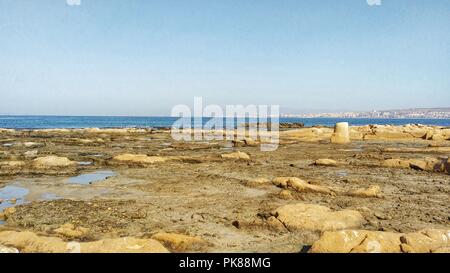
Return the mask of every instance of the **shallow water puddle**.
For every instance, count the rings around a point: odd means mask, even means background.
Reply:
[[[17,205],[23,204],[25,201],[25,197],[29,192],[29,190],[25,188],[16,186],[6,186],[0,189],[0,198],[2,201],[2,203],[0,203],[0,211],[4,210],[3,209]],[[12,199],[16,200],[15,202],[10,200],[12,200]]]
[[[25,188],[21,187],[13,186],[7,186],[0,189],[0,211],[3,211],[4,209],[25,203],[25,198],[24,198],[29,192],[29,190]],[[5,221],[0,220],[0,225],[5,223]]]
[[[10,185],[4,187],[0,189],[0,212],[7,208],[25,204],[30,201],[43,201],[56,200],[62,198],[52,193],[46,193],[40,194],[39,198],[33,198],[29,201],[26,197],[32,195],[30,189],[20,186]],[[0,225],[5,223],[5,221],[0,221]]]
[[[86,185],[101,181],[116,175],[116,173],[112,171],[108,170],[101,170],[103,171],[92,172],[94,173],[83,174],[73,177],[69,178],[68,181],[69,184],[77,184]]]

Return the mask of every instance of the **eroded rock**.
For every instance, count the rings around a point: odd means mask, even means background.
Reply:
[[[402,159],[398,158],[394,159],[388,159],[384,161],[382,165],[385,167],[396,168],[409,168],[422,171],[435,172],[445,172],[450,173],[450,171],[448,159],[441,159],[427,157],[423,159]]]
[[[357,230],[333,231],[323,233],[319,240],[314,243],[310,251],[313,253],[414,253],[428,253],[442,250],[450,246],[450,230],[429,229],[407,234],[388,232],[377,231]]]
[[[122,163],[141,164],[152,164],[165,162],[169,160],[170,160],[170,158],[158,156],[150,156],[143,154],[121,154],[114,157],[113,160],[114,161]]]
[[[330,188],[322,186],[314,185],[308,183],[299,178],[295,177],[278,177],[274,179],[273,178],[272,183],[278,187],[286,189],[290,188],[298,192],[311,192],[327,194],[334,194],[332,190]]]
[[[107,239],[91,242],[66,242],[59,238],[55,237],[48,237],[40,236],[32,232],[2,231],[4,232],[0,232],[0,244],[19,249],[22,253],[166,253],[169,251],[160,243],[153,239],[141,239],[130,237],[111,239]]]
[[[206,241],[199,237],[195,237],[181,234],[171,233],[158,233],[154,235],[153,234],[152,238],[160,242],[169,249],[177,251],[183,251],[190,250],[201,247],[207,245]]]
[[[337,161],[330,159],[319,159],[314,162],[314,165],[319,166],[336,166],[338,165]]]
[[[36,169],[47,169],[58,168],[73,167],[77,165],[77,163],[73,161],[72,161],[65,157],[51,156],[47,156],[45,157],[41,157],[37,158],[32,161],[32,167]]]
[[[238,152],[231,153],[225,154],[223,154],[220,156],[224,159],[243,160],[250,160],[250,156],[246,153],[238,151]]]
[[[68,238],[82,238],[86,236],[88,234],[89,230],[89,229],[82,227],[77,226],[76,228],[72,223],[67,223],[58,228],[53,231],[56,233],[62,235]]]
[[[367,188],[361,189],[357,189],[349,192],[348,195],[358,197],[366,197],[371,198],[369,197],[374,197],[376,198],[381,197],[381,189],[379,186],[375,185],[374,185]]]
[[[350,210],[332,211],[330,208],[313,204],[297,203],[299,204],[294,204],[283,206],[275,210],[272,214],[290,231],[298,230],[321,231],[339,230],[359,227],[363,224],[364,220],[363,216],[358,211]]]

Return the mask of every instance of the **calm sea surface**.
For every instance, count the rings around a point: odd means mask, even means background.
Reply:
[[[132,117],[78,116],[0,116],[0,128],[23,129],[69,128],[114,128],[137,127],[147,128],[152,127],[154,128],[169,127],[179,118],[173,117]],[[301,122],[308,126],[320,125],[327,126],[334,126],[336,122],[346,121],[353,125],[360,125],[377,124],[384,125],[389,124],[393,125],[414,124],[420,124],[446,126],[450,126],[450,119],[365,119],[309,118],[280,118],[280,122]],[[203,119],[203,125],[209,119]]]

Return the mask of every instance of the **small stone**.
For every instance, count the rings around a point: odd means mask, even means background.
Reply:
[[[4,212],[5,217],[8,218],[13,214],[16,212],[16,208],[12,207],[11,207],[4,209],[3,214]]]

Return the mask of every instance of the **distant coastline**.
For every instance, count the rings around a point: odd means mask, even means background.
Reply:
[[[283,117],[308,118],[369,118],[374,119],[378,118],[385,119],[450,119],[450,107],[441,107],[439,108],[414,108],[408,109],[386,110],[379,111],[375,110],[362,112],[348,111],[350,112],[324,113],[316,113],[294,114],[282,114]]]

